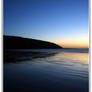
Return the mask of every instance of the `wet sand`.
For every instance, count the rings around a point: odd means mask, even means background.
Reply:
[[[55,53],[49,52],[13,52],[9,51],[5,54],[4,59],[4,92],[88,92],[88,79],[89,81],[88,74],[88,53],[72,52],[53,52]]]

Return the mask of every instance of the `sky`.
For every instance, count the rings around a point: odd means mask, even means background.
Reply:
[[[4,35],[11,35],[24,37],[38,39],[53,42],[65,48],[88,48],[89,44],[88,45],[89,41],[89,9],[88,0],[4,0]]]

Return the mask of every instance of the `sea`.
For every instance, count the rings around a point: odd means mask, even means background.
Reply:
[[[67,48],[65,49],[12,49],[4,50],[4,56],[3,61],[4,59],[3,66],[3,76],[4,81],[3,86],[4,92],[89,92],[89,49],[78,49],[80,48],[72,49]]]

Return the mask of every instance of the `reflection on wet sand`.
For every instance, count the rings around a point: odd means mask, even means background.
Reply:
[[[55,53],[49,52],[30,52],[10,51],[6,51],[4,55],[4,92],[88,92],[88,63],[89,65],[88,58],[88,53],[70,52],[59,52]]]
[[[52,56],[56,54],[57,53],[48,53],[34,52],[23,52],[9,51],[5,51],[4,56],[4,63],[15,63],[19,62],[30,61],[28,60],[32,61],[34,59],[39,58],[43,58]]]
[[[85,64],[89,64],[89,58],[88,53],[82,53],[68,52],[59,52],[55,53],[54,51],[54,53],[42,52],[22,52],[10,51],[6,51],[4,54],[4,61],[9,63],[10,62],[14,63],[20,61],[18,62],[22,61],[26,61],[38,58],[46,58],[47,57],[48,58],[49,57],[53,59],[54,60],[65,60],[68,61],[66,60],[71,61],[75,62],[73,61],[79,62]]]
[[[56,61],[54,62],[61,64],[65,64],[74,66],[75,64],[75,66],[80,65],[86,66],[85,65],[88,67],[89,61],[89,57],[88,53],[82,53],[68,52],[61,52],[63,53],[58,53],[51,57],[51,59],[54,61],[52,62]]]

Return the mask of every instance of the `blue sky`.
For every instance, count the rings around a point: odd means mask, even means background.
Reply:
[[[89,23],[89,11],[88,0],[4,0],[4,34],[7,35],[13,35],[20,36],[24,37],[31,38],[39,39],[49,41],[60,43],[62,44],[62,41],[66,41],[67,44],[67,42],[66,40],[76,39],[83,38],[82,40],[88,39],[86,40],[88,41]]]

